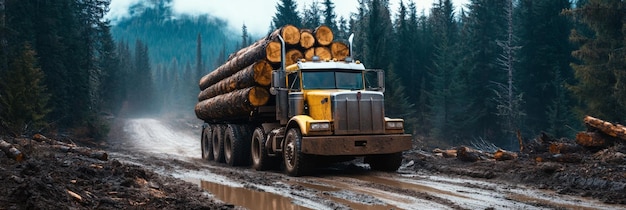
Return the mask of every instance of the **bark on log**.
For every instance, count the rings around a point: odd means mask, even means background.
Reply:
[[[346,60],[344,59],[349,56],[349,46],[346,44],[342,42],[334,42],[330,45],[330,49],[332,57],[333,58],[342,61],[342,60]]]
[[[315,47],[307,50],[305,52],[304,58],[309,61],[312,60],[313,56],[317,56],[322,60],[328,60],[332,59],[332,57],[330,49],[327,47]]]
[[[607,146],[607,142],[599,133],[595,132],[578,132],[576,136],[576,143],[583,146],[588,147],[603,147]]]
[[[308,49],[314,46],[316,42],[315,38],[313,34],[310,30],[301,30],[300,39],[300,46],[304,49]]]
[[[504,150],[500,149],[498,149],[494,154],[494,159],[497,161],[512,160],[517,159],[518,155],[517,153]]]
[[[40,142],[47,142],[51,140],[41,134],[36,134],[33,136],[33,140]]]
[[[9,143],[3,140],[0,140],[0,149],[9,157],[19,162],[23,160],[24,156],[19,150],[14,147]]]
[[[254,64],[249,66],[244,69],[225,79],[220,81],[213,85],[201,91],[198,97],[198,101],[202,101],[213,97],[231,92],[236,90],[250,87],[255,86],[267,86],[271,84],[272,66],[268,62],[264,60],[260,60]]]
[[[327,26],[326,26],[323,25],[316,28],[314,33],[317,43],[322,46],[326,46],[332,43],[333,39],[334,39],[332,30]]]
[[[460,147],[457,151],[457,159],[468,162],[475,162],[479,160],[481,160],[490,159],[489,155],[479,150],[472,149],[468,147]]]
[[[299,43],[300,35],[299,29],[297,27],[290,25],[286,25],[281,28],[276,30],[267,37],[256,42],[250,46],[238,51],[225,63],[200,79],[199,86],[201,91],[203,90],[219,81],[228,77],[250,65],[257,61],[267,57],[267,47],[277,39],[277,35],[281,34],[286,43],[294,45]],[[278,43],[278,61],[268,60],[272,62],[280,62],[280,43]],[[272,53],[276,53],[273,50]]]
[[[248,116],[250,113],[256,107],[264,105],[268,102],[270,96],[268,90],[262,87],[252,87],[244,89],[238,90],[211,98],[202,101],[196,104],[195,109],[196,116],[200,119],[204,120],[236,118]]]
[[[304,57],[303,53],[299,50],[295,49],[292,49],[286,52],[285,60],[286,58],[285,65],[288,66],[297,63],[299,60],[304,58]]]
[[[584,119],[585,124],[598,130],[605,134],[609,135],[609,136],[618,138],[626,141],[626,126],[624,126],[619,124],[615,124],[595,118],[590,116],[586,116]]]

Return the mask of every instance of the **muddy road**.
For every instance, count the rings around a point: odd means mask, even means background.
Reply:
[[[232,167],[200,159],[199,122],[193,121],[179,121],[175,122],[146,118],[124,120],[115,128],[109,142],[111,152],[110,157],[124,162],[144,166],[159,173],[197,184],[215,199],[238,206],[251,209],[624,209],[626,206],[606,204],[599,201],[583,197],[565,195],[550,191],[498,181],[492,181],[440,174],[420,170],[410,161],[406,161],[397,173],[371,172],[366,165],[357,162],[336,164],[326,168],[318,169],[314,175],[303,177],[289,177],[278,171],[257,172],[247,167]]]

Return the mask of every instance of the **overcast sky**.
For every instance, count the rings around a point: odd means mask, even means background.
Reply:
[[[244,22],[248,28],[249,32],[257,35],[266,33],[269,29],[271,20],[275,13],[278,0],[173,0],[173,8],[175,13],[200,14],[208,13],[221,18],[227,20],[232,28],[239,31]],[[111,0],[110,11],[106,17],[114,21],[117,19],[129,16],[128,7],[143,0]],[[334,0],[335,8],[338,17],[342,16],[347,19],[352,13],[357,11],[358,0]],[[414,0],[418,8],[418,12],[430,8],[435,0]],[[400,0],[390,0],[390,8],[395,17]],[[301,9],[306,5],[312,4],[313,0],[296,0],[299,9]],[[461,5],[467,4],[468,0],[453,0],[455,9],[459,9]],[[318,1],[323,9],[322,0]],[[409,0],[402,0],[406,3]]]

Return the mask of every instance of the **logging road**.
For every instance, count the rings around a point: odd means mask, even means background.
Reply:
[[[397,173],[370,172],[367,165],[355,164],[339,164],[319,170],[314,176],[302,177],[289,177],[278,171],[258,172],[246,167],[231,167],[200,159],[199,123],[179,122],[172,122],[156,119],[143,118],[122,120],[123,128],[113,128],[113,132],[118,134],[108,140],[114,151],[110,156],[125,162],[141,165],[162,174],[169,175],[197,184],[218,200],[251,209],[556,209],[609,209],[624,208],[624,206],[612,205],[581,197],[563,195],[558,193],[519,185],[479,179],[475,179],[431,173],[415,169],[410,162],[404,164]]]

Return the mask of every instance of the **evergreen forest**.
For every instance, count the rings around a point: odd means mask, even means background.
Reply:
[[[582,116],[589,115],[613,122],[625,123],[626,117],[626,2],[619,0],[471,0],[467,5],[454,5],[451,0],[435,0],[429,11],[418,11],[413,0],[401,0],[396,8],[390,8],[389,0],[359,0],[359,7],[349,16],[336,15],[333,0],[315,0],[312,4],[300,5],[295,0],[277,0],[275,14],[268,28],[276,28],[289,23],[303,29],[326,25],[332,28],[337,38],[344,38],[354,33],[354,57],[372,69],[384,69],[386,74],[385,108],[387,116],[404,118],[407,124],[406,131],[421,139],[453,145],[483,140],[508,149],[517,149],[517,135],[532,138],[542,132],[558,137],[571,137],[582,128]],[[198,79],[225,61],[229,54],[254,42],[258,37],[250,37],[244,24],[239,31],[230,31],[226,21],[209,15],[181,15],[172,13],[171,0],[153,0],[132,6],[132,17],[112,23],[104,18],[109,9],[110,0],[0,0],[0,132],[16,136],[38,132],[81,131],[92,139],[106,136],[109,116],[122,117],[156,114],[172,118],[194,118],[193,107],[197,101]]]

